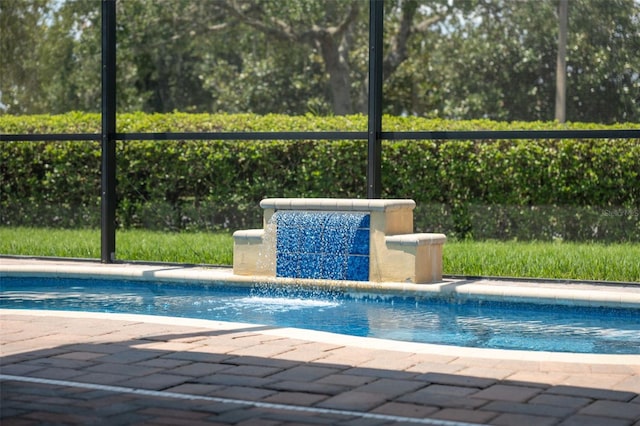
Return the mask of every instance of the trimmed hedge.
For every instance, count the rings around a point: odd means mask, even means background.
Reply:
[[[640,140],[634,139],[544,140],[425,141],[383,141],[383,198],[413,198],[416,202],[415,226],[418,231],[442,231],[453,237],[482,239],[640,241]],[[260,200],[265,197],[366,197],[366,141],[129,141],[117,143],[118,218],[119,226],[175,230],[234,229],[261,227]],[[98,227],[100,223],[100,144],[95,142],[2,142],[0,153],[0,225]],[[118,132],[213,131],[314,131],[327,130],[366,131],[365,116],[329,117],[236,114],[172,114],[123,114],[118,117]],[[100,115],[73,113],[55,116],[0,116],[0,133],[100,133]],[[415,118],[384,117],[383,128],[390,131],[415,130],[505,130],[558,129],[558,123],[506,123],[487,121],[449,121]],[[593,129],[633,127],[568,123],[564,128]]]

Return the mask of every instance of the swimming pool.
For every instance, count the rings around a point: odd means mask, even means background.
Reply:
[[[376,337],[395,340],[471,347],[581,353],[622,354],[640,354],[640,308],[603,308],[472,300],[455,300],[424,296],[401,296],[364,291],[290,285],[280,286],[265,284],[243,285],[228,285],[221,282],[208,284],[92,279],[3,277],[0,286],[0,308],[19,309],[38,309],[143,314],[242,322],[325,331],[356,336]]]

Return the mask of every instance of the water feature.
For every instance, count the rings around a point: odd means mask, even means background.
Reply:
[[[365,281],[369,281],[369,231],[370,215],[366,213],[340,212],[283,211],[278,211],[271,217],[271,222],[275,224],[276,232],[276,277]]]
[[[241,322],[318,330],[357,336],[365,336],[407,341],[474,347],[584,353],[640,354],[640,309],[605,308],[478,301],[457,301],[426,297],[404,297],[352,290],[334,290],[298,285],[276,286],[264,284],[244,285],[168,283],[138,281],[56,278],[3,277],[0,283],[0,308],[61,310],[130,313]]]
[[[313,199],[299,198],[295,199],[263,199],[260,204],[264,211],[263,229],[243,230],[234,232],[234,274],[238,275],[387,282],[433,283],[442,281],[442,247],[446,240],[444,234],[413,233],[413,211],[416,203],[412,200]]]

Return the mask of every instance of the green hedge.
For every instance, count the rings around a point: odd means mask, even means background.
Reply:
[[[415,226],[418,231],[442,231],[453,237],[482,239],[640,241],[640,140],[634,139],[542,140],[426,141],[384,141],[383,146],[383,198],[411,198],[416,201]],[[119,226],[174,230],[237,229],[261,226],[260,200],[265,197],[366,197],[366,141],[129,141],[117,143],[118,217]],[[100,145],[96,142],[2,142],[0,153],[0,224],[9,225],[96,227],[100,224]],[[365,116],[333,117],[305,117],[175,113],[171,114],[124,114],[118,117],[118,132],[213,131],[316,131],[321,130],[366,131]],[[74,113],[56,116],[0,116],[0,133],[100,133],[100,115]],[[384,117],[383,128],[390,131],[415,130],[505,130],[558,129],[558,123],[506,123],[487,121],[449,121],[414,118]],[[640,127],[636,125],[608,126],[570,123],[562,128],[591,129]]]

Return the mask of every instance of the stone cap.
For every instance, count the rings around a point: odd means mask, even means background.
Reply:
[[[415,207],[415,201],[408,199],[354,199],[332,198],[269,198],[261,200],[260,204],[261,208],[265,209],[284,210],[300,210],[323,211],[357,211],[361,212],[374,211],[413,210]]]
[[[444,234],[434,233],[415,233],[413,234],[408,234],[388,236],[385,237],[385,242],[388,244],[402,246],[438,245],[446,243],[446,237]]]
[[[264,229],[252,229],[248,230],[238,230],[233,233],[233,237],[236,242],[247,241],[255,241],[262,240],[264,233]]]

